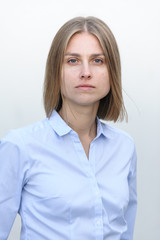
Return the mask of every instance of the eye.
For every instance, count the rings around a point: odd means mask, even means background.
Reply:
[[[70,59],[69,58],[68,63],[74,64],[78,62],[77,59]]]
[[[94,62],[99,64],[104,62],[103,61],[102,59],[96,58],[98,59],[94,59]]]

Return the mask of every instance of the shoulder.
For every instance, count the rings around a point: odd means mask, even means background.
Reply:
[[[1,139],[0,143],[7,142],[13,143],[17,145],[18,144],[23,145],[23,143],[26,143],[31,141],[34,139],[39,138],[46,132],[49,127],[48,123],[48,119],[46,117],[46,119],[39,121],[29,125],[22,128],[14,129],[11,130]]]
[[[109,138],[112,142],[123,145],[124,144],[125,144],[127,148],[127,146],[132,146],[130,147],[134,148],[134,144],[135,145],[133,137],[129,134],[123,130],[118,128],[114,126],[112,126],[107,123],[103,121],[103,122],[101,121],[102,126],[103,130],[105,136]]]
[[[135,143],[133,137],[129,134],[123,130],[120,129],[114,126],[112,126],[105,122],[101,122],[104,134],[106,137],[107,143],[109,144],[109,148],[116,152],[116,153],[119,157],[123,155],[123,159],[126,159],[131,160],[131,168],[133,164],[133,168],[135,169],[137,158]]]

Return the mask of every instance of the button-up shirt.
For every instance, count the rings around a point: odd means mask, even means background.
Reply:
[[[71,129],[55,110],[51,117],[21,129],[13,130],[8,133],[0,142],[0,240],[6,240],[10,231],[17,213],[19,213],[22,221],[21,240],[129,240],[133,239],[133,231],[135,219],[137,201],[136,200],[136,155],[134,143],[131,137],[122,131],[103,123],[97,117],[97,135],[90,145],[89,154],[89,160],[87,157],[77,133]]]

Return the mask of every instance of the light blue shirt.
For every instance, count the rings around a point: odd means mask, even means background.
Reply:
[[[0,142],[0,240],[6,240],[13,224],[17,213],[19,213],[22,219],[21,240],[129,240],[133,239],[133,231],[135,219],[137,201],[136,200],[136,154],[133,140],[130,136],[122,131],[103,123],[97,118],[97,135],[90,145],[89,160],[87,158],[78,136],[63,120],[55,110],[50,119],[45,119],[37,123],[31,125],[24,128],[10,131]]]

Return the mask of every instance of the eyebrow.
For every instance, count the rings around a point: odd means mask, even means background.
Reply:
[[[69,53],[69,52],[65,54],[65,56],[69,56],[80,57],[81,55],[77,53]],[[92,56],[90,57],[96,57],[101,56],[105,57],[106,56],[102,53],[95,53],[90,55]]]

